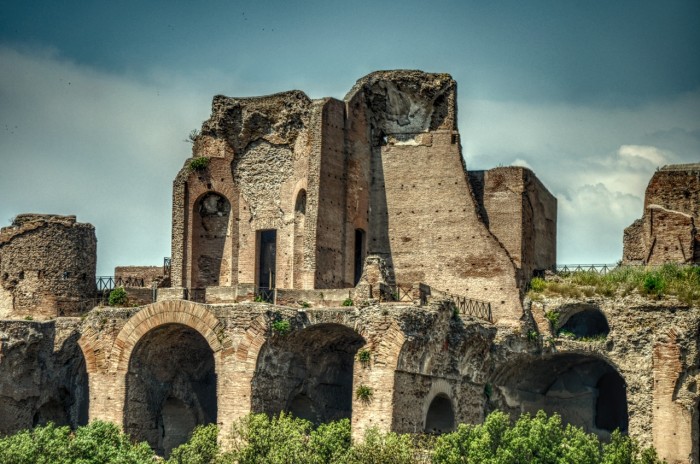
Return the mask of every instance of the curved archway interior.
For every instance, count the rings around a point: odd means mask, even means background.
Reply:
[[[566,331],[574,334],[576,338],[606,336],[610,330],[607,320],[602,312],[596,309],[587,309],[576,313],[569,317],[564,324],[560,327],[559,331]]]
[[[448,397],[444,395],[437,395],[432,401],[427,412],[424,431],[427,433],[431,433],[438,434],[450,432],[455,429],[455,418],[452,403]]]
[[[151,330],[140,339],[130,357],[126,385],[124,428],[135,440],[146,441],[157,453],[167,456],[172,449],[187,440],[192,430],[196,425],[216,422],[217,417],[216,394],[216,377],[213,353],[206,340],[195,329],[179,324],[167,324]]]
[[[316,424],[351,417],[353,390],[353,372],[354,358],[357,351],[365,342],[361,336],[349,328],[338,324],[323,324],[293,332],[283,337],[273,337],[261,348],[252,385],[252,412],[262,412],[272,415],[287,411],[298,417],[306,418]]]
[[[201,288],[229,283],[228,278],[230,271],[230,263],[226,256],[225,250],[227,243],[227,237],[231,233],[230,215],[231,207],[229,202],[225,197],[214,192],[208,192],[196,202],[192,217],[193,224],[192,251],[192,273],[191,286],[195,288]]]
[[[626,433],[628,426],[628,414],[625,382],[615,368],[600,358],[577,354],[562,354],[551,357],[508,367],[506,376],[498,382],[503,395],[496,395],[493,401],[494,406],[516,413],[523,412],[535,413],[541,409],[550,414],[557,412],[564,422],[579,426],[604,438],[609,437],[609,433],[617,428]],[[519,410],[513,411],[512,403],[519,403]]]

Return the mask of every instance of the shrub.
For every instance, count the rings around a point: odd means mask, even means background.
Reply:
[[[661,463],[652,448],[642,449],[634,440],[615,431],[609,444],[602,445],[594,434],[586,434],[581,428],[569,425],[563,425],[560,416],[556,414],[548,417],[542,410],[533,417],[524,413],[512,426],[507,415],[499,410],[488,416],[483,424],[479,425],[460,424],[455,432],[443,435],[438,438],[434,447],[433,464],[481,463],[551,463],[574,464],[651,464]]]
[[[351,438],[351,428],[349,419],[341,419],[341,420],[319,425],[317,429],[313,430],[310,435],[309,446],[315,459],[313,462],[324,463],[338,463],[345,462],[352,443]]]
[[[357,356],[360,362],[363,366],[367,366],[370,363],[371,359],[371,354],[370,350],[366,349],[360,349]]]
[[[108,304],[111,306],[125,306],[128,301],[128,296],[126,290],[122,287],[117,287],[110,292],[108,299]]]
[[[280,335],[285,335],[291,331],[291,327],[289,321],[285,320],[277,320],[272,323],[272,327],[273,331]]]
[[[362,402],[366,403],[370,402],[373,395],[373,391],[372,391],[371,387],[362,384],[357,387],[355,392],[356,398]]]
[[[530,290],[534,292],[541,292],[545,290],[546,286],[546,282],[543,278],[535,277],[530,282]]]
[[[353,300],[351,298],[347,298],[342,302],[342,306],[346,307],[353,306],[354,304]]]
[[[205,170],[208,166],[210,161],[210,158],[202,156],[203,157],[196,157],[190,160],[188,166],[191,171],[201,171]]]
[[[127,435],[121,432],[115,424],[99,421],[95,421],[84,427],[79,427],[73,434],[67,426],[57,427],[52,423],[37,427],[30,431],[23,431],[11,436],[0,439],[0,462],[18,464],[80,463],[91,464],[114,463],[137,464],[151,464],[155,461],[153,452],[145,442],[133,444]]]
[[[272,464],[303,463],[312,462],[312,449],[307,443],[311,428],[311,422],[294,417],[283,412],[279,416],[270,418],[265,414],[250,414],[234,424],[231,439],[232,450],[229,456],[239,464],[252,464],[263,463]]]
[[[650,273],[645,276],[642,285],[642,293],[649,295],[661,296],[664,292],[666,288],[666,282],[664,278],[660,275],[656,273]]]
[[[363,442],[354,445],[350,450],[345,463],[350,464],[411,464],[415,462],[414,455],[416,450],[410,435],[406,434],[398,434],[393,432],[381,433],[376,428],[370,428],[365,434]]]
[[[191,438],[185,443],[173,449],[167,462],[169,464],[208,464],[216,462],[217,458],[220,454],[220,449],[217,442],[218,434],[218,428],[216,424],[210,424],[205,426],[198,426],[193,430]]]
[[[550,323],[552,328],[556,328],[560,317],[560,313],[555,311],[548,311],[545,313],[545,317]]]

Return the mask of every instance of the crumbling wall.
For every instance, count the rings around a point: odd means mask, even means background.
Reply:
[[[367,253],[382,255],[389,265],[395,283],[424,282],[441,290],[491,302],[494,319],[521,317],[522,309],[515,265],[505,249],[479,219],[475,202],[471,193],[456,131],[456,84],[447,74],[429,74],[416,71],[385,71],[371,74],[359,80],[345,99],[350,101],[362,94],[366,107],[366,117],[370,124],[371,172],[369,227]]]
[[[687,263],[700,262],[700,230],[698,226],[700,219],[700,164],[666,165],[653,175],[646,189],[643,215],[641,219],[636,221],[625,230],[623,240],[623,264],[662,264],[666,262]]]
[[[157,286],[161,286],[165,284],[164,280],[167,276],[163,266],[116,266],[114,272],[115,280],[125,282],[123,281],[137,282],[143,280],[143,287],[151,287],[155,284]]]
[[[497,167],[487,171],[470,171],[468,177],[478,205],[481,218],[489,229],[506,249],[518,268],[521,269],[523,284],[530,280],[535,270],[544,270],[553,268],[556,264],[556,239],[557,201],[537,178],[533,172],[525,167]]]
[[[94,227],[89,224],[77,223],[74,216],[23,214],[17,216],[11,226],[0,229],[0,318],[30,317],[41,319],[78,314],[92,307],[90,303],[95,296],[96,242]]]
[[[77,343],[80,333],[80,319],[62,318],[48,322],[12,321],[0,321],[0,419],[0,436],[10,434],[52,421],[58,425],[68,425],[74,428],[87,423],[88,415],[88,382],[84,357]]]

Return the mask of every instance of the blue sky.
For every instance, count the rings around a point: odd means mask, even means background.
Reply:
[[[0,225],[8,225],[13,216],[24,211],[72,214],[98,228],[98,274],[111,274],[114,265],[159,264],[170,252],[171,181],[192,149],[183,139],[208,116],[212,95],[250,96],[300,88],[313,98],[328,96],[342,98],[356,80],[375,69],[405,68],[451,73],[459,85],[459,121],[464,154],[469,170],[514,164],[530,166],[559,201],[559,263],[614,262],[621,258],[622,230],[640,215],[645,184],[658,165],[700,161],[700,2],[588,1],[412,1],[198,2],[0,1]]]

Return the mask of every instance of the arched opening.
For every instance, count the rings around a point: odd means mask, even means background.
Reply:
[[[618,428],[623,432],[627,432],[628,420],[628,410],[626,398],[626,389],[624,381],[620,375],[615,372],[608,372],[600,377],[597,383],[598,395],[596,402],[596,407],[595,424],[597,428],[611,432]]]
[[[285,411],[309,420],[316,424],[351,417],[353,393],[353,369],[355,354],[365,341],[360,335],[348,327],[337,324],[320,324],[282,336],[271,337],[260,350],[255,373],[252,383],[252,412],[262,412],[272,415]]]
[[[615,368],[604,360],[593,356],[574,354],[562,354],[529,362],[520,362],[506,366],[502,369],[491,398],[492,406],[516,413],[523,412],[536,413],[540,408],[549,414],[558,413],[564,422],[582,427],[588,432],[592,432],[605,439],[616,428],[626,433],[628,426],[628,413],[625,381]]]
[[[433,399],[428,409],[425,421],[425,426],[424,430],[426,433],[439,434],[450,432],[455,429],[455,418],[452,403],[446,395],[440,394]]]
[[[167,457],[173,448],[185,442],[196,425],[216,422],[217,417],[216,396],[216,378],[213,352],[204,337],[192,328],[181,324],[167,324],[151,330],[141,338],[131,354],[126,381],[124,424],[125,431],[138,441],[147,441],[156,452]]]
[[[593,308],[589,308],[575,313],[566,319],[559,329],[559,333],[566,333],[571,334],[576,338],[585,338],[606,337],[610,330],[606,317],[600,310]]]
[[[354,257],[354,285],[357,285],[362,275],[363,270],[365,242],[365,231],[361,229],[355,229]]]
[[[304,289],[303,267],[304,263],[304,244],[305,226],[306,204],[306,191],[303,189],[298,192],[295,203],[294,214],[294,230],[293,253],[293,289]]]
[[[207,192],[196,202],[192,216],[193,225],[192,236],[192,269],[191,288],[202,288],[229,283],[230,263],[226,256],[225,250],[227,239],[231,232],[230,215],[231,207],[229,201],[223,196],[214,192]]]

